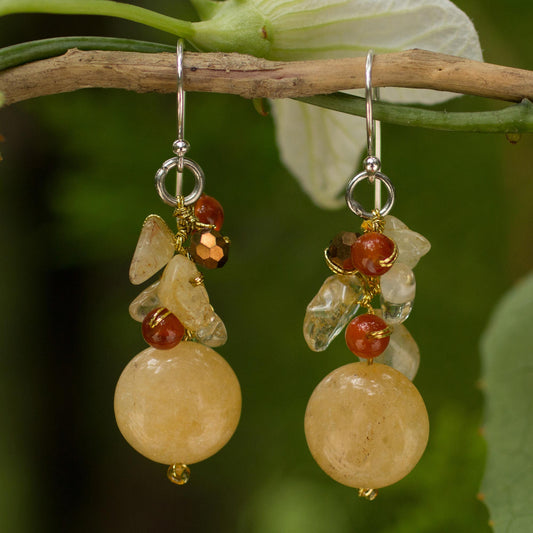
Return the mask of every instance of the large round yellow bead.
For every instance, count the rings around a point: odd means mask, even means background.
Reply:
[[[397,482],[409,473],[421,458],[427,443],[429,431],[429,422],[425,405],[416,387],[401,373],[388,366],[376,363],[370,365],[362,362],[345,365],[333,371],[320,382],[310,398],[305,415],[305,435],[312,455],[322,469],[332,478],[342,484],[356,488],[380,488]]]
[[[241,410],[241,392],[237,378],[228,363],[212,349],[201,344],[183,341],[177,346],[169,350],[146,349],[131,360],[120,376],[115,393],[115,415],[119,429],[130,445],[143,455],[154,461],[166,464],[182,463],[191,464],[207,458],[219,451],[229,440],[237,427]]]

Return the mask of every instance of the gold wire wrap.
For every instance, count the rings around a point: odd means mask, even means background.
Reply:
[[[358,496],[367,500],[371,501],[375,500],[378,495],[378,491],[374,489],[364,488],[360,488],[358,491]]]
[[[366,337],[370,339],[381,339],[386,338],[392,335],[393,331],[393,329],[390,325],[385,328],[381,330],[366,333]]]
[[[380,284],[379,277],[375,277],[365,276],[360,274],[364,281],[362,285],[363,291],[364,292],[363,297],[356,302],[361,306],[366,308],[369,314],[375,314],[372,305],[372,301],[374,297],[380,294]]]
[[[154,328],[158,326],[164,319],[171,315],[171,312],[167,309],[163,307],[162,307],[150,318],[149,323],[150,328]]]
[[[394,247],[393,251],[391,255],[385,259],[378,261],[378,265],[382,267],[392,267],[393,264],[396,260],[398,256],[399,252],[396,244],[393,240],[392,242],[394,243]]]
[[[215,225],[201,222],[196,216],[194,212],[194,206],[184,206],[184,197],[180,195],[176,197],[177,205],[172,215],[176,218],[177,226],[177,231],[175,235],[175,248],[177,253],[184,253],[184,243],[193,232],[201,230],[210,230],[215,228]]]
[[[363,221],[361,225],[362,230],[366,233],[369,232],[374,232],[383,233],[385,226],[385,221],[383,217],[378,209],[374,209],[372,212],[372,218]]]
[[[185,329],[185,333],[182,339],[182,341],[193,341],[197,338],[196,337],[195,333],[191,330],[187,328]]]
[[[329,256],[328,251],[328,247],[324,251],[324,256],[328,267],[334,274],[341,275],[357,275],[361,280],[362,275],[355,269],[352,270],[344,269],[333,262]]]
[[[189,282],[193,287],[198,287],[196,286],[204,285],[204,277],[202,273],[198,273],[198,275],[194,278],[190,279]]]

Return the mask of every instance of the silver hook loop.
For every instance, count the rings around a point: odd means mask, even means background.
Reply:
[[[185,105],[185,93],[183,83],[183,39],[179,39],[177,42],[176,63],[177,71],[177,140],[184,140]]]
[[[366,119],[367,141],[367,152],[368,156],[375,156],[376,137],[375,126],[373,115],[373,102],[375,91],[372,87],[372,67],[374,55],[373,51],[369,50],[366,57],[365,76],[365,87],[366,109]]]
[[[367,156],[364,161],[364,170],[352,178],[347,185],[345,197],[349,209],[357,215],[365,219],[369,219],[373,217],[375,212],[379,212],[380,216],[385,216],[390,212],[395,200],[395,190],[389,178],[381,172],[381,167],[380,154],[376,154],[376,150],[380,153],[380,146],[376,147],[376,141],[380,136],[379,122],[374,121],[373,110],[373,104],[374,98],[379,98],[379,90],[372,87],[372,69],[374,54],[372,50],[369,50],[366,57],[365,74],[366,123],[367,137]],[[355,186],[366,179],[375,186],[375,208],[373,212],[366,211],[360,203],[353,198],[353,194]],[[388,196],[385,205],[381,208],[381,183],[387,188]]]
[[[185,155],[189,149],[190,145],[184,138],[185,116],[185,95],[183,79],[183,40],[179,39],[177,43],[176,61],[177,75],[177,138],[173,144],[173,152],[179,157],[179,163],[177,167],[178,177],[178,189],[182,178],[178,175],[183,172],[183,160]]]
[[[168,205],[175,207],[179,206],[178,197],[181,197],[181,190],[182,174],[185,168],[190,170],[194,177],[194,186],[191,193],[183,199],[183,204],[187,206],[191,205],[197,201],[202,194],[205,184],[205,176],[201,167],[194,161],[185,157],[190,145],[184,138],[185,110],[185,93],[183,79],[183,39],[177,41],[176,57],[177,79],[177,139],[174,141],[172,149],[176,156],[165,161],[155,174],[155,182],[156,188],[161,199]],[[169,171],[175,167],[177,176],[177,193],[174,195],[169,193],[166,187],[166,178]]]

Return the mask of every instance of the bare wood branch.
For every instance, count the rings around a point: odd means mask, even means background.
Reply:
[[[276,62],[238,54],[208,53],[188,53],[184,57],[184,85],[186,90],[234,94],[249,98],[265,97],[279,98],[308,96],[364,87],[364,57],[353,58],[291,62]],[[73,49],[61,56],[34,62],[0,72],[0,91],[4,93],[5,103],[9,104],[41,96],[73,91],[89,87],[126,89],[138,92],[156,92],[171,93],[176,91],[175,55],[166,53],[156,54],[127,52],[83,51]],[[533,72],[519,69],[478,62],[462,58],[420,50],[409,51],[375,56],[373,68],[373,85],[377,87],[404,87],[434,89],[518,102],[525,98],[533,100]]]

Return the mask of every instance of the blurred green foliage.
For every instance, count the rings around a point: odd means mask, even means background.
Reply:
[[[4,425],[0,442],[0,529],[11,532],[62,531],[90,532],[145,531],[280,533],[417,532],[483,533],[489,531],[487,510],[476,498],[484,466],[484,442],[478,433],[483,399],[476,386],[479,374],[478,339],[497,298],[532,266],[533,252],[530,245],[532,183],[529,174],[532,139],[526,136],[513,146],[504,137],[430,132],[383,126],[384,168],[396,185],[398,196],[394,214],[430,239],[434,247],[417,268],[418,291],[415,309],[407,325],[420,346],[423,361],[415,382],[427,404],[432,428],[428,450],[410,477],[383,491],[374,503],[359,500],[354,491],[333,482],[317,466],[308,452],[302,430],[306,402],[317,383],[333,369],[352,360],[340,338],[324,353],[310,353],[300,333],[305,307],[328,274],[321,252],[338,230],[356,228],[359,221],[346,210],[328,213],[313,206],[278,160],[271,119],[258,116],[250,101],[226,95],[188,94],[186,136],[192,146],[190,154],[206,171],[208,193],[220,200],[226,211],[225,231],[233,240],[230,260],[223,270],[205,273],[211,300],[229,330],[229,341],[220,351],[237,373],[243,390],[243,415],[236,435],[218,455],[193,467],[190,485],[179,489],[166,481],[164,467],[147,461],[130,448],[115,427],[112,405],[114,386],[123,367],[143,346],[139,325],[130,319],[126,308],[139,290],[129,285],[127,270],[144,216],[157,212],[169,221],[171,212],[156,196],[152,175],[170,154],[175,132],[175,98],[168,95],[138,95],[115,91],[92,90],[40,99],[0,110],[0,131],[6,138],[0,170],[0,238],[4,251],[0,281],[2,332],[0,339],[0,415]],[[533,5],[519,0],[488,6],[481,0],[455,2],[471,16],[479,30],[487,61],[525,68],[533,66],[530,32]],[[171,43],[173,38],[127,22],[91,17],[15,16],[0,21],[1,45],[44,37],[75,34],[120,36]],[[195,17],[187,2],[135,2],[183,19]],[[463,97],[442,106],[450,110],[494,109],[501,104]]]
[[[531,390],[533,383],[533,373],[531,369],[531,347],[533,336],[530,325],[533,317],[533,275],[530,274],[507,293],[494,313],[482,338],[482,379],[486,404],[485,413],[485,434],[488,445],[486,469],[482,484],[485,500],[490,510],[491,519],[495,532],[521,532],[530,530],[533,518],[533,498],[531,490],[533,479],[530,451],[533,438],[530,421]],[[511,359],[500,356],[505,352],[513,354]]]

